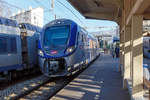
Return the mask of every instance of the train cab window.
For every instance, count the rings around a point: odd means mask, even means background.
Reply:
[[[0,53],[2,54],[3,53],[7,53],[7,38],[5,37],[0,37]]]

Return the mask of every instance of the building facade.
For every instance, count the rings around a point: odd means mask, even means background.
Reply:
[[[18,23],[29,23],[33,25],[40,26],[38,27],[43,27],[44,12],[44,9],[40,7],[36,8],[33,8],[33,10],[30,6],[29,10],[25,11],[25,10],[20,11],[19,10],[17,14],[12,14],[14,15],[10,18],[16,20],[17,20]]]

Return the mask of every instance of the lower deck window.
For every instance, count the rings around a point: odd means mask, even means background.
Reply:
[[[8,37],[4,36],[1,36],[0,39],[0,54],[5,53],[17,53],[17,48],[16,37],[12,37],[6,36]]]
[[[16,38],[15,37],[11,37],[10,40],[10,52],[15,53],[17,52],[16,42]]]
[[[5,37],[0,37],[0,53],[4,53],[8,52],[7,49],[7,38]]]

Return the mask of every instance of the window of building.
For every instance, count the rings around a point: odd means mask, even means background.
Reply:
[[[36,19],[35,15],[34,17],[34,21]]]

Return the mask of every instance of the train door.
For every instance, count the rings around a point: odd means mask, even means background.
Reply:
[[[28,51],[27,38],[27,30],[26,30],[24,25],[21,25],[20,29],[21,31],[21,39],[22,53],[22,63],[25,64],[26,67],[28,64]]]
[[[83,34],[83,42],[84,48],[83,46],[84,56],[84,61],[89,62],[85,60],[89,59],[88,58],[88,41],[87,34]]]
[[[83,61],[85,57],[84,48],[84,38],[83,40],[84,37],[82,33],[80,32],[79,32],[78,45],[79,49],[78,47],[78,51],[79,57],[78,55],[79,62]]]

